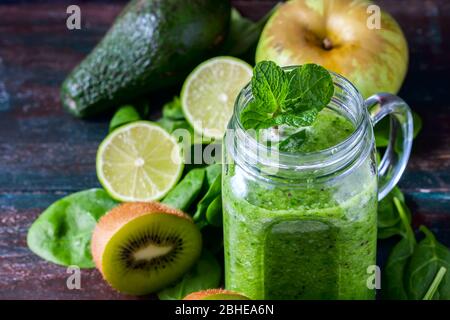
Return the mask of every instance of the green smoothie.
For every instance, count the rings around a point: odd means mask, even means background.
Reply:
[[[349,174],[336,181],[288,186],[271,184],[248,175],[238,164],[229,164],[223,179],[224,227],[226,275],[226,288],[243,293],[254,299],[373,299],[375,292],[367,287],[366,283],[368,278],[367,267],[375,264],[376,239],[377,181],[370,157]],[[307,135],[300,152],[313,152],[333,147],[347,138],[355,130],[352,122],[330,109],[323,109],[312,126],[307,128]]]

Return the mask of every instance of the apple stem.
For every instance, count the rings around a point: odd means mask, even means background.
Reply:
[[[332,49],[333,47],[333,45],[330,39],[328,38],[324,38],[322,43],[323,47],[323,49],[327,50],[327,51]]]

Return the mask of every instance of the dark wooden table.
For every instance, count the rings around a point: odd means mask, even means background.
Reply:
[[[59,99],[59,86],[66,75],[93,47],[106,31],[126,1],[32,1],[0,0],[0,299],[111,299],[128,298],[110,290],[96,270],[82,270],[82,289],[70,291],[66,288],[67,269],[46,262],[30,252],[26,245],[27,229],[41,211],[58,198],[78,190],[99,186],[95,171],[95,154],[99,143],[107,132],[107,121],[79,121],[62,111]],[[425,224],[435,232],[440,241],[450,246],[450,23],[450,2],[446,0],[385,0],[378,2],[399,21],[409,41],[411,61],[408,76],[400,94],[424,120],[424,129],[414,146],[413,154],[406,173],[400,184],[413,211],[414,225]],[[232,3],[247,16],[257,19],[272,7],[276,1],[238,0]],[[75,2],[82,10],[82,30],[69,31],[66,27],[66,7]]]

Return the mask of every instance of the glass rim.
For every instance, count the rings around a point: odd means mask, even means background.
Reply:
[[[364,100],[358,89],[347,79],[341,75],[328,70],[332,76],[334,85],[350,96],[356,106],[356,112],[347,111],[355,117],[355,130],[345,139],[337,144],[322,150],[311,152],[306,152],[300,154],[280,151],[263,144],[253,137],[243,126],[240,120],[240,113],[252,99],[251,88],[251,82],[248,83],[240,92],[235,102],[233,115],[231,122],[236,123],[235,134],[240,135],[250,147],[243,150],[248,154],[252,148],[257,153],[266,152],[270,151],[271,154],[277,156],[278,162],[277,167],[293,167],[296,169],[304,169],[319,168],[329,164],[333,164],[339,161],[340,158],[345,158],[349,153],[360,145],[365,134],[368,123],[368,116],[367,111],[364,107]],[[288,71],[298,66],[286,66],[282,70]],[[267,161],[266,165],[270,165],[270,159],[260,159],[262,162]],[[332,99],[336,97],[336,90],[335,92]]]

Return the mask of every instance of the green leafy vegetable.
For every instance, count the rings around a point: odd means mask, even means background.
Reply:
[[[314,64],[305,64],[288,72],[287,74],[289,85],[288,95],[283,103],[283,110],[302,111],[313,109],[320,112],[330,101],[334,92],[334,86],[333,81],[329,72],[321,66]]]
[[[165,104],[162,109],[162,117],[156,122],[163,128],[170,133],[172,133],[178,129],[186,129],[192,136],[194,132],[192,128],[186,120],[183,113],[179,97],[175,96],[173,99]]]
[[[402,238],[393,248],[389,256],[387,264],[385,267],[384,274],[382,281],[383,298],[390,300],[407,300],[408,298],[404,283],[404,275],[407,264],[413,252],[414,248],[413,244],[406,238]]]
[[[173,100],[167,103],[163,106],[162,111],[163,118],[173,120],[184,120],[185,118],[184,114],[182,110],[181,103],[180,99],[177,96],[173,98]]]
[[[75,265],[81,268],[90,268],[94,267],[91,255],[90,242],[92,233],[95,226],[100,217],[117,205],[117,202],[111,199],[105,191],[101,189],[91,189],[72,194],[57,201],[48,207],[38,218],[32,225],[29,230],[27,240],[28,246],[34,253],[51,262],[64,266]]]
[[[219,175],[221,174],[222,168],[221,164],[214,164],[207,167],[206,168],[206,172],[207,184],[208,188],[211,187],[214,182]]]
[[[376,143],[377,148],[378,147],[387,147],[387,146],[389,142],[389,133],[390,129],[389,118],[384,118],[386,119],[383,119],[375,126],[374,131]],[[420,116],[415,112],[412,112],[413,117],[413,121],[414,131],[413,137],[416,138],[420,132],[422,128],[422,120]]]
[[[405,228],[396,205],[395,206],[394,199],[395,198],[399,200],[403,209],[406,217],[408,221],[408,226],[411,222],[411,213],[405,203],[404,195],[403,194],[398,187],[395,187],[387,196],[378,203],[378,239],[385,239],[391,237],[395,235],[401,235],[405,232]]]
[[[413,134],[414,138],[417,137],[420,132],[421,132],[423,124],[422,121],[421,117],[415,112],[412,112],[413,120],[414,132]]]
[[[244,109],[241,113],[240,118],[242,124],[245,129],[265,129],[285,125],[296,128],[312,125],[318,114],[330,101],[334,92],[334,85],[330,73],[322,67],[314,64],[307,64],[294,68],[287,72],[273,62],[269,61],[262,61],[255,66],[251,82],[253,99]],[[285,143],[281,143],[280,146],[290,146],[286,150],[298,150],[300,146],[305,140],[306,131],[302,134],[295,134],[295,137],[288,137]]]
[[[200,226],[203,226],[206,219],[206,212],[211,203],[221,194],[221,173],[214,180],[214,182],[209,186],[208,190],[204,196],[199,202],[197,206],[197,209],[195,213],[193,218],[196,223],[200,223]]]
[[[280,151],[289,152],[297,152],[299,147],[303,144],[306,138],[306,131],[304,130],[300,130],[300,131],[290,136],[279,144],[279,149]]]
[[[159,300],[178,300],[182,299],[187,295],[193,292],[218,287],[221,279],[221,267],[217,260],[211,253],[206,250],[203,250],[202,255],[190,271],[183,276],[181,280],[174,285],[163,290],[158,293]]]
[[[241,123],[245,129],[253,129],[251,128],[258,129],[267,128],[267,124],[269,123],[269,127],[271,126],[270,122],[272,115],[265,110],[264,103],[256,100],[252,100],[245,108],[241,113]]]
[[[393,201],[399,213],[399,215],[405,231],[400,242],[395,245],[390,254],[385,269],[385,273],[382,278],[383,282],[382,289],[383,287],[383,297],[386,299],[401,300],[408,300],[408,295],[405,288],[404,275],[406,271],[409,260],[413,253],[416,243],[414,235],[401,202],[396,198],[394,197]]]
[[[276,5],[273,9],[257,22],[254,22],[246,18],[242,17],[240,13],[234,8],[232,8],[231,15],[230,27],[228,35],[225,40],[222,49],[223,54],[242,58],[252,63],[254,59],[256,46],[264,26],[277,7]]]
[[[399,213],[400,218],[403,225],[403,231],[399,233],[403,238],[395,245],[389,257],[384,271],[383,282],[383,298],[388,299],[400,300],[439,299],[446,300],[450,299],[450,277],[446,271],[450,268],[450,250],[438,242],[433,234],[425,227],[421,225],[420,230],[425,234],[425,238],[417,245],[416,240],[405,211],[405,206],[398,198],[394,197],[393,201]]]
[[[141,120],[141,116],[140,116],[138,111],[131,105],[126,105],[121,107],[116,111],[116,112],[110,122],[109,127],[109,131],[111,132],[117,128],[125,124],[136,121]]]
[[[193,134],[193,130],[192,128],[186,120],[174,120],[166,118],[162,118],[157,121],[158,124],[168,132],[171,133],[178,129],[184,129],[188,130],[188,132]]]
[[[264,122],[259,128],[267,128],[281,125],[285,124],[289,126],[298,128],[299,127],[310,126],[315,120],[318,113],[315,109],[310,109],[312,110],[308,110],[301,112],[300,110],[297,114],[289,113],[284,113],[280,114],[269,120]]]
[[[450,250],[438,242],[433,234],[424,226],[420,226],[420,231],[425,234],[425,238],[417,245],[411,258],[406,274],[406,279],[405,284],[407,288],[409,298],[416,300],[423,299],[429,290],[433,286],[433,282],[440,269],[443,267],[447,270],[450,269]],[[447,272],[440,281],[438,288],[434,289],[435,293],[429,298],[446,300],[450,299],[450,276]]]
[[[281,67],[277,66],[273,61],[262,61],[256,65],[253,71],[253,76],[251,80],[252,92],[254,99],[260,103],[260,105],[264,107],[265,112],[270,113],[274,113],[279,110],[281,105],[284,101],[288,93],[289,83],[288,83],[286,74]]]
[[[168,193],[162,202],[175,208],[177,208],[183,211],[187,211],[192,204],[197,198],[201,191],[204,183],[205,177],[205,169],[201,168],[196,168],[198,169],[193,169],[187,173],[185,177]]]
[[[206,211],[206,218],[209,224],[213,225],[214,226],[221,227],[222,225],[222,199],[221,195],[219,195],[211,202]]]
[[[433,281],[423,299],[424,300],[432,300],[436,293],[447,271],[447,268],[443,267],[441,267],[437,273]]]

